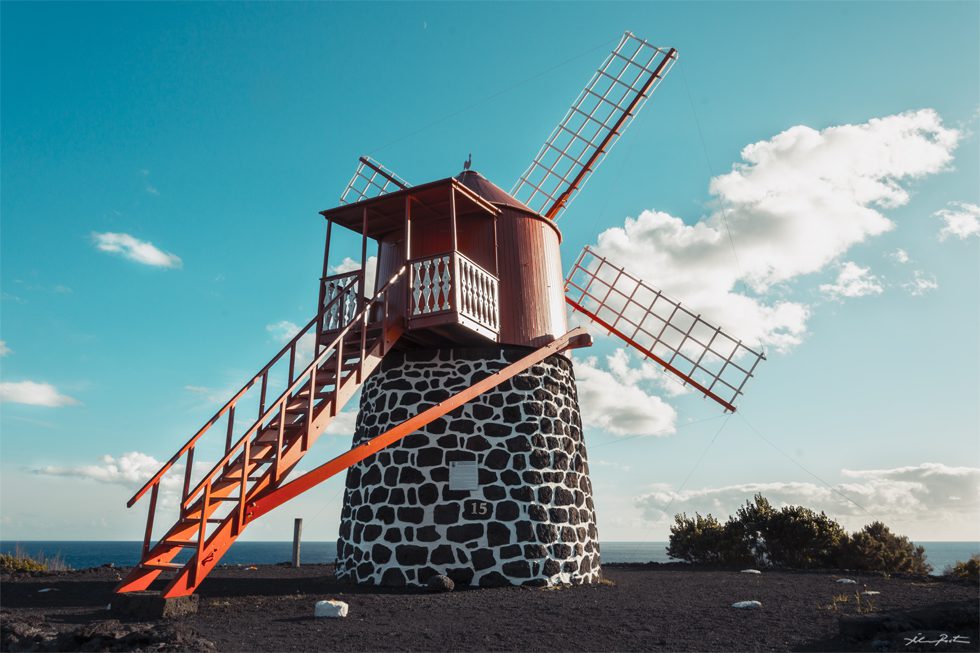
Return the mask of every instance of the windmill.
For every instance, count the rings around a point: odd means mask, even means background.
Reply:
[[[762,356],[587,246],[563,279],[558,221],[676,60],[676,50],[659,48],[628,32],[601,65],[509,194],[466,164],[460,175],[414,186],[372,159],[362,157],[338,207],[320,212],[328,222],[317,314],[134,495],[128,505],[150,496],[141,562],[117,588],[117,593],[144,590],[163,572],[173,573],[162,593],[167,597],[192,594],[250,522],[339,472],[347,472],[338,548],[337,575],[360,584],[422,585],[438,573],[466,585],[589,583],[600,579],[598,533],[570,349],[592,345],[585,328],[567,329],[568,306],[730,412]],[[359,391],[361,401],[351,450],[303,474],[287,478],[317,438]],[[333,231],[343,228],[361,235],[360,267],[339,273],[329,265]],[[155,515],[167,488],[177,488],[175,521],[159,540],[153,537]],[[195,451],[206,446],[208,433],[221,444],[218,463],[194,466]],[[377,246],[376,268],[367,271],[368,240]],[[235,421],[250,408],[258,417]]]

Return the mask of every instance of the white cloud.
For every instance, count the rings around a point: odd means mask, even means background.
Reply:
[[[133,451],[122,454],[117,458],[110,455],[102,456],[99,464],[70,466],[45,466],[33,470],[34,475],[64,477],[86,479],[99,483],[124,487],[130,492],[136,492],[162,468],[164,463],[145,453]],[[174,464],[160,480],[160,494],[158,508],[166,510],[176,509],[183,487],[185,465],[183,460]],[[192,487],[201,480],[206,472],[212,469],[215,463],[203,460],[195,460]]]
[[[677,415],[674,408],[655,395],[651,395],[640,387],[609,371],[601,369],[595,356],[575,361],[575,371],[579,399],[582,410],[583,421],[586,426],[600,428],[614,435],[639,435],[662,436],[674,433]],[[643,374],[642,367],[640,371],[632,370],[627,374]]]
[[[187,392],[200,397],[202,400],[202,406],[220,406],[224,404],[241,389],[244,381],[237,381],[233,383],[228,383],[221,387],[215,388],[206,386],[190,385],[185,385],[183,389]]]
[[[645,359],[640,362],[638,367],[632,367],[632,356],[627,349],[619,348],[606,358],[606,365],[610,372],[621,381],[628,385],[635,385],[644,381],[651,381],[669,396],[677,396],[690,393],[690,389],[673,376],[668,374],[658,365],[649,360]]]
[[[711,179],[710,190],[715,199],[711,214],[691,225],[663,212],[647,211],[625,221],[624,227],[607,230],[598,236],[597,252],[687,305],[752,346],[767,345],[786,351],[803,339],[810,310],[806,304],[778,299],[779,285],[823,269],[855,245],[895,227],[881,211],[908,203],[907,182],[947,169],[961,134],[944,126],[937,112],[927,109],[818,130],[800,125],[742,149],[742,160],[728,173]],[[738,253],[735,261],[728,231]]]
[[[870,272],[870,268],[863,268],[853,262],[847,261],[842,264],[836,281],[832,284],[823,284],[819,286],[820,291],[825,295],[834,300],[839,301],[846,297],[853,298],[869,295],[881,294],[884,289],[878,278]]]
[[[980,509],[980,468],[948,466],[936,463],[924,463],[920,465],[878,470],[842,470],[840,474],[849,480],[831,488],[808,482],[747,483],[677,492],[665,486],[657,486],[653,492],[638,497],[636,501],[647,520],[658,522],[670,519],[676,513],[711,513],[722,520],[734,513],[738,507],[758,493],[763,493],[775,506],[800,505],[826,512],[850,528],[855,528],[874,519],[879,519],[890,525],[966,521],[977,525]],[[840,494],[859,504],[860,508]]]
[[[593,459],[589,461],[590,468],[602,467],[606,467],[625,472],[628,472],[632,470],[632,466],[610,461],[599,459]]]
[[[51,407],[55,407],[78,404],[78,401],[68,396],[60,394],[52,384],[29,381],[19,382],[0,382],[0,403],[15,403]]]
[[[57,476],[69,476],[89,479],[104,483],[119,484],[133,489],[137,489],[148,480],[162,467],[163,463],[146,454],[134,451],[125,453],[117,459],[110,455],[101,456],[101,464],[63,467],[55,466],[48,466],[35,470],[38,474]],[[182,480],[182,474],[173,474],[175,480]]]
[[[314,342],[315,338],[314,334],[315,326],[306,333],[297,341],[297,370],[303,370],[313,359]],[[288,320],[282,320],[278,322],[266,325],[266,330],[272,335],[273,339],[282,344],[286,344],[299,332],[300,326]]]
[[[0,357],[3,357],[13,352],[7,345],[5,340],[0,340]]]
[[[266,325],[266,331],[270,333],[275,340],[284,344],[293,338],[299,331],[300,327],[291,321],[285,320]]]
[[[92,237],[98,250],[118,254],[130,260],[149,266],[168,268],[178,268],[182,267],[182,261],[177,255],[162,251],[151,243],[139,240],[129,234],[108,232],[104,233],[93,233]]]
[[[336,435],[349,437],[353,437],[355,429],[357,416],[358,412],[356,408],[352,410],[342,410],[330,421],[323,432],[328,435]]]
[[[904,249],[899,248],[892,252],[885,255],[900,264],[905,264],[909,262],[910,258],[908,254]]]
[[[914,271],[914,278],[909,282],[902,284],[902,288],[907,291],[910,295],[917,296],[921,296],[938,288],[938,283],[935,277],[931,275],[927,275],[921,270]]]
[[[375,282],[377,269],[377,256],[369,256],[365,270],[365,295],[371,297],[374,295]],[[341,274],[358,270],[361,268],[360,262],[346,256],[341,263],[331,268],[331,274]]]
[[[943,241],[950,237],[954,237],[963,240],[973,236],[980,236],[980,205],[963,202],[951,202],[947,205],[951,208],[941,209],[932,215],[941,219],[944,223],[939,233],[939,239]]]

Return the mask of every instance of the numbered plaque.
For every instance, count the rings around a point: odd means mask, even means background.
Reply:
[[[462,518],[467,519],[490,519],[493,513],[493,508],[491,503],[487,501],[476,499],[468,499],[463,502]]]
[[[478,475],[479,469],[476,461],[451,461],[449,471],[449,489],[452,491],[472,491],[478,489]]]

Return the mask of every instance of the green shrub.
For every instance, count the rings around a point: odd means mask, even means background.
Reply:
[[[959,561],[951,566],[947,566],[944,572],[944,576],[968,580],[975,582],[980,581],[980,554],[973,554],[967,561]]]
[[[852,535],[844,544],[842,554],[842,565],[849,569],[895,573],[907,573],[925,575],[932,571],[932,566],[927,563],[924,548],[913,544],[907,537],[894,534],[881,522],[875,521]]]
[[[839,524],[822,513],[817,513],[802,506],[787,506],[776,510],[762,494],[757,494],[752,501],[747,501],[729,521],[728,526],[731,530],[738,533],[743,544],[742,549],[750,552],[749,561],[759,566],[779,566],[795,568],[828,567],[835,564],[841,541],[848,536]]]
[[[718,563],[731,565],[754,564],[759,567],[816,568],[845,568],[858,570],[928,574],[932,567],[926,562],[924,549],[911,543],[907,537],[895,535],[883,523],[875,522],[850,536],[837,522],[826,515],[801,506],[787,506],[776,509],[760,493],[743,506],[723,525],[712,515],[688,517],[684,514],[675,515],[667,551],[671,557],[696,563]]]
[[[0,555],[0,571],[7,573],[44,571],[48,568],[42,563],[29,557],[19,557],[13,554],[4,553]]]
[[[710,563],[730,563],[731,539],[724,526],[710,515],[703,516],[697,513],[691,519],[685,514],[675,515],[675,523],[671,528],[671,534],[667,550],[668,555],[674,558],[691,562]]]
[[[795,568],[834,567],[838,561],[841,545],[847,538],[847,533],[840,525],[822,512],[818,514],[812,510],[799,506],[787,506],[772,514],[764,532],[765,538],[764,544],[769,563],[775,566]]]
[[[17,545],[12,553],[0,553],[0,572],[7,573],[15,573],[49,571],[64,571],[70,568],[59,555],[51,557],[40,554],[32,556],[28,554]]]

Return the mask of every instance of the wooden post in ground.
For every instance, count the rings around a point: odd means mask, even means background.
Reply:
[[[294,523],[293,545],[292,552],[292,566],[296,568],[300,567],[300,545],[302,530],[302,518],[295,518]]]

